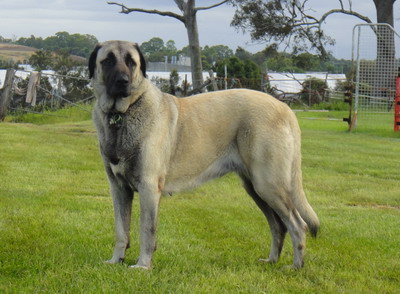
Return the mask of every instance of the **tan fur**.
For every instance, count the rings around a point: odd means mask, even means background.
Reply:
[[[271,228],[273,239],[269,262],[277,262],[281,251],[286,231],[291,235],[295,255],[294,266],[300,268],[303,264],[306,223],[315,235],[319,225],[318,218],[307,201],[302,186],[300,143],[300,130],[295,116],[287,105],[262,92],[240,89],[207,93],[185,98],[178,98],[161,92],[146,79],[140,67],[140,52],[135,44],[119,41],[110,41],[100,45],[90,66],[93,73],[92,83],[98,100],[94,110],[94,117],[105,166],[109,179],[114,202],[117,241],[111,263],[119,262],[125,258],[125,250],[129,245],[129,236],[131,200],[134,191],[139,191],[141,212],[140,254],[137,267],[149,268],[155,246],[155,235],[160,195],[189,189],[229,172],[237,172],[243,180],[246,190],[266,216]],[[116,57],[116,63],[110,71],[126,73],[126,55],[131,56],[136,65],[128,74],[131,80],[129,97],[109,97],[105,81],[109,76],[102,62],[112,52]],[[116,113],[123,118],[118,126],[110,125],[110,116],[113,120]]]

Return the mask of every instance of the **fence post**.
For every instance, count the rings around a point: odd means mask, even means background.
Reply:
[[[12,93],[12,89],[14,77],[16,70],[14,69],[8,69],[6,73],[6,76],[2,92],[0,96],[0,121],[4,121],[6,115],[8,110],[9,105],[11,101]]]
[[[400,70],[399,68],[399,73],[397,78],[396,79],[396,94],[394,102],[394,131],[396,132],[400,131]]]

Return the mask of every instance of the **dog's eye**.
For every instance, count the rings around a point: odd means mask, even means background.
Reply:
[[[107,58],[106,58],[100,62],[104,66],[110,66],[114,65],[116,60],[114,55],[111,53],[109,54],[108,54]]]
[[[127,55],[125,59],[125,62],[128,67],[131,67],[136,66],[136,62],[132,59],[130,55]]]
[[[104,59],[102,62],[101,60],[101,64],[105,66],[109,66],[113,64],[113,60],[109,58]]]

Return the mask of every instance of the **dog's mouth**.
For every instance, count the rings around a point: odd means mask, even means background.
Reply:
[[[121,87],[117,85],[114,85],[107,90],[109,97],[111,97],[113,99],[118,99],[126,97],[128,97],[131,95],[131,91],[130,87]]]

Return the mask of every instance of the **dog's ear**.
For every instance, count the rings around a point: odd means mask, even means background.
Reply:
[[[146,62],[144,57],[140,49],[138,44],[135,44],[135,47],[138,53],[139,53],[140,61],[140,68],[144,77],[146,77]]]
[[[91,54],[89,58],[88,66],[89,70],[89,77],[90,79],[93,78],[95,72],[96,64],[97,54],[101,46],[98,44],[95,48]]]

